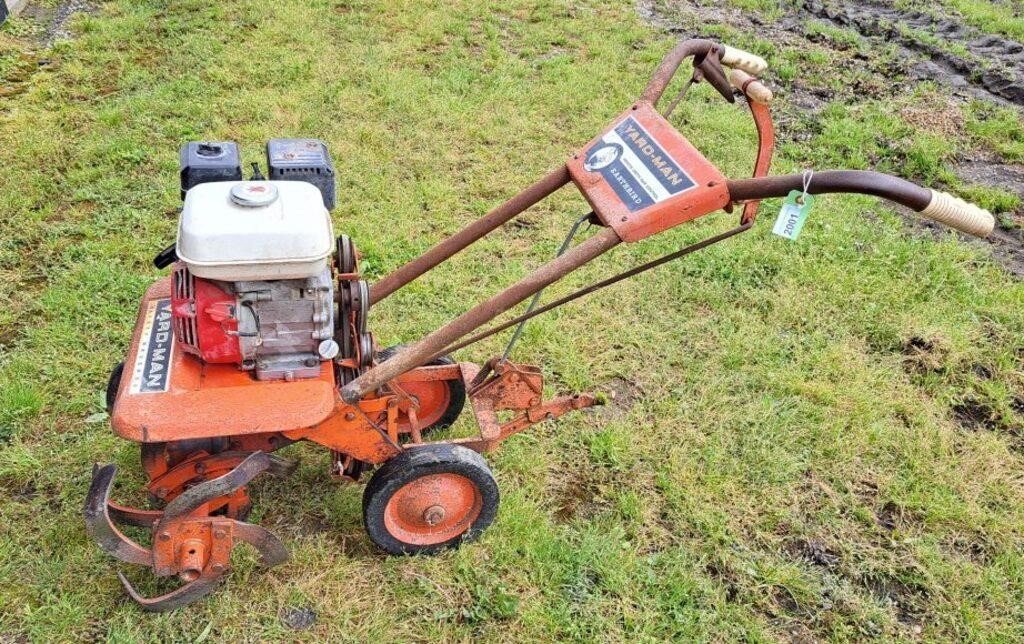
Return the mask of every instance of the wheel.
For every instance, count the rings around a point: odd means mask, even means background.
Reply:
[[[408,383],[402,387],[419,401],[418,419],[423,428],[420,433],[425,435],[431,431],[448,427],[455,423],[462,411],[466,401],[466,386],[460,378],[455,380]],[[381,350],[375,355],[378,363],[388,360],[406,345],[398,344]],[[427,366],[450,365],[456,364],[449,356],[442,356],[428,363]],[[408,422],[403,422],[398,424],[400,433],[409,434],[411,430]]]
[[[365,488],[363,499],[364,524],[371,541],[390,554],[432,554],[475,538],[494,521],[499,503],[499,493],[497,483],[482,456],[464,447],[445,444],[434,444],[408,449],[385,463],[373,476]]]
[[[106,389],[105,401],[108,414],[112,412],[122,377],[125,363],[120,361],[112,370],[109,377]]]

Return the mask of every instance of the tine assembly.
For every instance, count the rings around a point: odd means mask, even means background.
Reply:
[[[257,549],[264,565],[270,567],[286,561],[289,555],[281,541],[266,529],[225,516],[210,516],[210,508],[223,507],[223,497],[236,493],[263,471],[285,473],[285,461],[255,451],[224,475],[189,487],[169,503],[163,511],[140,510],[111,503],[109,498],[117,468],[114,464],[96,465],[84,512],[88,531],[104,551],[123,561],[150,567],[154,574],[161,577],[176,575],[187,583],[171,592],[152,598],[143,597],[121,572],[117,573],[129,596],[146,611],[159,612],[183,606],[210,593],[229,568],[231,551],[238,542],[247,542]],[[138,545],[118,530],[114,522],[123,524],[151,528],[153,532],[152,548],[148,549]]]

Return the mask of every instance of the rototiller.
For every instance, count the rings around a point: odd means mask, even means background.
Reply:
[[[145,599],[120,575],[130,596],[147,610],[171,610],[209,593],[228,569],[232,549],[239,541],[254,545],[268,566],[286,560],[286,548],[268,530],[245,522],[251,506],[245,486],[260,473],[288,474],[290,462],[271,453],[298,440],[313,441],[331,450],[333,474],[351,482],[378,464],[363,493],[363,516],[370,539],[388,553],[433,553],[476,536],[494,520],[500,499],[495,479],[480,454],[536,423],[597,404],[590,393],[544,399],[541,369],[509,361],[507,351],[482,366],[448,359],[450,352],[518,324],[513,343],[526,320],[584,295],[752,228],[760,199],[790,195],[775,231],[791,237],[812,194],[835,192],[862,193],[886,198],[974,236],[988,236],[995,222],[988,212],[946,194],[875,172],[833,171],[766,177],[775,139],[768,107],[772,93],[754,77],[767,67],[761,58],[705,40],[685,40],[666,55],[640,98],[567,162],[497,208],[371,286],[359,273],[359,254],[348,236],[334,237],[329,211],[334,205],[334,170],[325,146],[316,140],[278,139],[267,144],[267,179],[255,168],[253,179],[243,180],[238,146],[230,142],[185,144],[181,154],[182,211],[177,241],[153,261],[172,273],[146,290],[127,360],[114,370],[107,390],[113,429],[122,437],[139,443],[150,496],[161,509],[132,509],[109,501],[116,465],[97,465],[84,510],[88,531],[104,550],[122,561],[150,567],[159,576],[178,575],[186,584],[160,597]],[[380,350],[367,326],[370,307],[572,181],[593,210],[576,222],[558,257],[414,344]],[[728,180],[666,118],[693,82],[707,81],[729,102],[742,95],[751,111],[760,138],[753,179]],[[730,212],[742,204],[739,223],[730,230],[536,308],[541,290],[622,242],[635,242],[716,211]],[[429,440],[430,432],[453,423],[468,398],[480,431],[471,438]],[[656,106],[682,60],[693,57],[693,75],[662,114]],[[526,313],[472,336],[473,331],[533,295]],[[149,548],[124,536],[115,523],[152,530]],[[572,247],[571,239],[585,221],[598,226],[596,234]]]

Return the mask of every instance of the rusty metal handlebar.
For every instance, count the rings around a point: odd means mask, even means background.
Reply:
[[[690,57],[694,57],[694,81],[706,80],[730,103],[735,101],[731,84],[722,67],[723,65],[756,77],[767,68],[767,63],[763,58],[736,48],[701,39],[688,39],[680,42],[662,60],[641,96],[641,100],[645,100],[656,106],[659,100],[684,60]]]
[[[994,229],[994,217],[988,211],[946,193],[923,187],[906,180],[882,173],[867,171],[844,170],[815,172],[807,189],[809,194],[839,193],[856,193],[876,196],[905,206],[921,214],[945,225],[978,237],[987,237]],[[786,196],[790,191],[804,189],[804,178],[800,173],[759,178],[732,180],[727,181],[731,200],[738,202]]]
[[[835,193],[839,192],[867,194],[883,198],[903,205],[917,211],[923,210],[930,200],[930,191],[909,181],[885,174],[869,171],[842,170],[815,172],[808,188],[809,194]],[[787,196],[791,190],[803,190],[803,174],[790,174],[748,179],[729,180],[727,183],[732,200],[736,202],[781,197]]]
[[[695,79],[706,79],[729,102],[735,102],[731,86],[721,66],[720,55],[724,48],[712,41],[701,39],[689,39],[680,42],[665,56],[653,74],[651,79],[639,98],[656,106],[659,100],[684,60],[690,57],[694,57]]]
[[[351,404],[403,373],[423,364],[487,322],[623,241],[612,228],[605,228],[585,242],[539,268],[502,292],[479,304],[451,322],[404,349],[385,362],[376,365],[340,389],[341,399]],[[771,92],[750,75],[764,70],[766,64],[762,59],[743,51],[721,46],[709,40],[684,40],[664,57],[641,96],[641,100],[656,105],[685,58],[694,57],[694,81],[707,80],[730,102],[734,101],[732,83],[750,98],[761,142],[755,174],[766,173],[771,154],[771,125],[765,105],[771,100]],[[899,203],[936,220],[974,235],[985,236],[992,230],[995,221],[988,212],[944,193],[933,191],[890,175],[863,171],[828,171],[814,174],[807,190],[812,194],[842,192],[874,195]],[[564,166],[553,171],[518,195],[373,285],[370,299],[375,303],[460,251],[569,182],[569,170]],[[786,196],[790,191],[804,188],[803,176],[794,174],[727,181],[731,202],[746,202],[742,224],[726,236],[749,229],[759,199]],[[722,67],[723,61],[734,70],[730,82]]]

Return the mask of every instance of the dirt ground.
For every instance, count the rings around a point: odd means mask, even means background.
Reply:
[[[96,12],[99,3],[89,0],[62,0],[56,3],[30,2],[18,17],[31,21],[40,28],[34,37],[41,46],[49,46],[58,40],[72,38],[74,34],[70,27],[71,20],[78,14]]]

